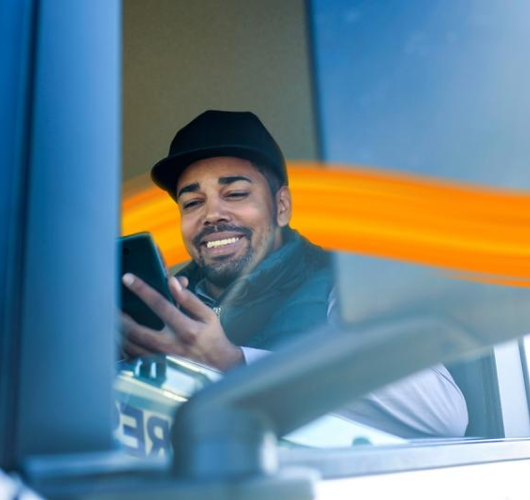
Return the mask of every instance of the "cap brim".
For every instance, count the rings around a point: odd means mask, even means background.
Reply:
[[[275,165],[275,162],[260,151],[244,146],[221,146],[219,147],[189,151],[168,157],[158,162],[151,170],[151,178],[156,185],[165,190],[175,199],[176,193],[176,187],[179,177],[188,166],[197,161],[208,158],[226,156],[231,156],[249,160],[260,165],[269,166],[276,171],[283,177],[280,166]]]

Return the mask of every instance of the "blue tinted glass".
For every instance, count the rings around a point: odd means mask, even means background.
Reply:
[[[528,161],[530,154],[530,1],[477,0],[463,2],[436,0],[378,1],[312,0],[312,16],[324,159],[328,161],[363,164],[509,187],[529,188]]]

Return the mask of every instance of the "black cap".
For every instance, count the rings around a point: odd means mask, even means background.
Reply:
[[[248,160],[262,167],[269,168],[276,173],[283,183],[287,185],[287,176],[285,160],[279,146],[257,116],[250,112],[236,112],[209,110],[200,115],[178,131],[170,146],[168,157],[158,162],[151,170],[151,177],[157,185],[174,196],[178,178],[191,163],[202,159],[223,156],[233,156]]]

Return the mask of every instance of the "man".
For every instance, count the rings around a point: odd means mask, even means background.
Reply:
[[[180,208],[182,238],[193,261],[170,281],[170,288],[181,311],[164,302],[161,311],[159,298],[139,280],[126,275],[124,282],[162,316],[167,326],[164,335],[150,331],[125,317],[125,327],[130,341],[124,346],[127,354],[134,356],[155,352],[181,355],[223,370],[251,360],[261,354],[251,348],[272,349],[285,340],[310,331],[327,320],[332,281],[329,255],[288,227],[291,217],[291,202],[284,157],[275,141],[257,117],[251,113],[207,111],[178,132],[171,145],[169,155],[152,169],[153,180],[170,194]]]
[[[288,227],[291,217],[291,201],[284,158],[279,147],[258,118],[251,113],[206,111],[179,131],[171,144],[169,156],[152,168],[152,179],[175,200],[180,210],[182,237],[193,261],[168,282],[177,307],[172,305],[136,277],[126,274],[122,281],[159,315],[166,325],[163,333],[153,331],[125,316],[124,329],[128,339],[124,347],[129,356],[147,355],[154,352],[180,355],[223,370],[251,361],[265,352],[277,348],[280,343],[306,333],[325,323],[332,312],[332,276],[328,254]],[[441,365],[367,396],[349,408],[348,416],[404,436],[462,435],[467,424],[467,412],[462,394],[445,368]]]

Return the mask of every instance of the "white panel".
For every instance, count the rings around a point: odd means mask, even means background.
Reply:
[[[520,356],[519,345],[517,341],[513,341],[497,346],[494,351],[497,368],[502,413],[506,437],[526,437],[530,436],[530,421],[528,413],[527,396]]]
[[[528,500],[528,470],[530,470],[530,460],[515,461],[421,471],[377,475],[336,480],[321,481],[317,486],[317,500],[377,499],[438,500]]]

